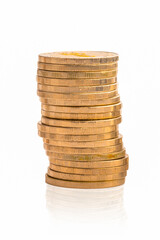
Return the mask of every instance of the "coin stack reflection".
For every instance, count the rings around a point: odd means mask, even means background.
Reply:
[[[117,80],[118,54],[107,52],[57,52],[51,53],[40,54],[38,63],[37,78],[38,89],[37,93],[42,104],[42,112],[41,122],[38,123],[38,133],[43,139],[45,149],[50,162],[46,176],[46,182],[52,185],[75,188],[101,188],[112,187],[124,184],[128,168],[128,156],[122,142],[122,136],[119,132],[118,126],[121,122],[121,103],[117,88]]]

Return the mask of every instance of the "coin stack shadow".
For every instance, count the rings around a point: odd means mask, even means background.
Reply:
[[[104,52],[62,52],[60,53],[52,53],[40,54],[38,64],[37,77],[38,89],[37,93],[42,104],[42,112],[41,122],[38,123],[38,133],[43,139],[45,149],[50,162],[46,176],[46,183],[57,186],[76,188],[101,188],[112,187],[124,184],[128,168],[128,156],[122,142],[122,135],[119,134],[118,126],[121,122],[121,103],[117,88],[117,77],[118,55],[114,53]]]

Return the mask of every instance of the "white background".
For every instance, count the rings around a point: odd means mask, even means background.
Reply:
[[[0,236],[2,240],[17,239],[115,239],[159,239],[160,189],[160,129],[159,125],[160,117],[160,36],[159,25],[160,21],[159,6],[159,1],[135,1],[113,1],[86,1],[63,1],[59,0],[33,1],[6,1],[0,2],[0,77],[1,81],[0,90],[0,202]],[[124,137],[124,144],[130,157],[130,167],[124,187],[114,189],[89,191],[66,189],[46,186],[44,178],[48,163],[43,147],[42,140],[37,134],[37,123],[40,119],[40,103],[36,93],[36,73],[38,54],[42,52],[61,51],[68,51],[72,50],[92,50],[113,51],[120,54],[118,79],[119,85],[119,91],[123,105],[123,121],[119,128]]]

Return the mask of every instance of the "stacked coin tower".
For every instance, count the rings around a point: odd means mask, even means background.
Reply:
[[[37,93],[42,104],[42,112],[41,122],[38,123],[38,133],[43,139],[44,147],[49,158],[50,164],[46,176],[46,182],[52,185],[75,188],[101,188],[112,187],[124,184],[128,166],[128,157],[122,142],[122,135],[119,134],[118,126],[121,122],[121,103],[117,88],[117,80],[118,54],[109,52],[89,52],[59,52],[39,54],[39,58],[37,74],[38,89]]]

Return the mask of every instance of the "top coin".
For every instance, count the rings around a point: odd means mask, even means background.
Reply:
[[[38,58],[40,63],[41,62],[46,63],[63,64],[88,65],[86,64],[92,65],[101,64],[105,64],[113,62],[117,62],[119,58],[118,54],[111,52],[93,51],[73,51],[69,52],[65,51],[67,52],[59,52],[45,53],[39,54]]]

